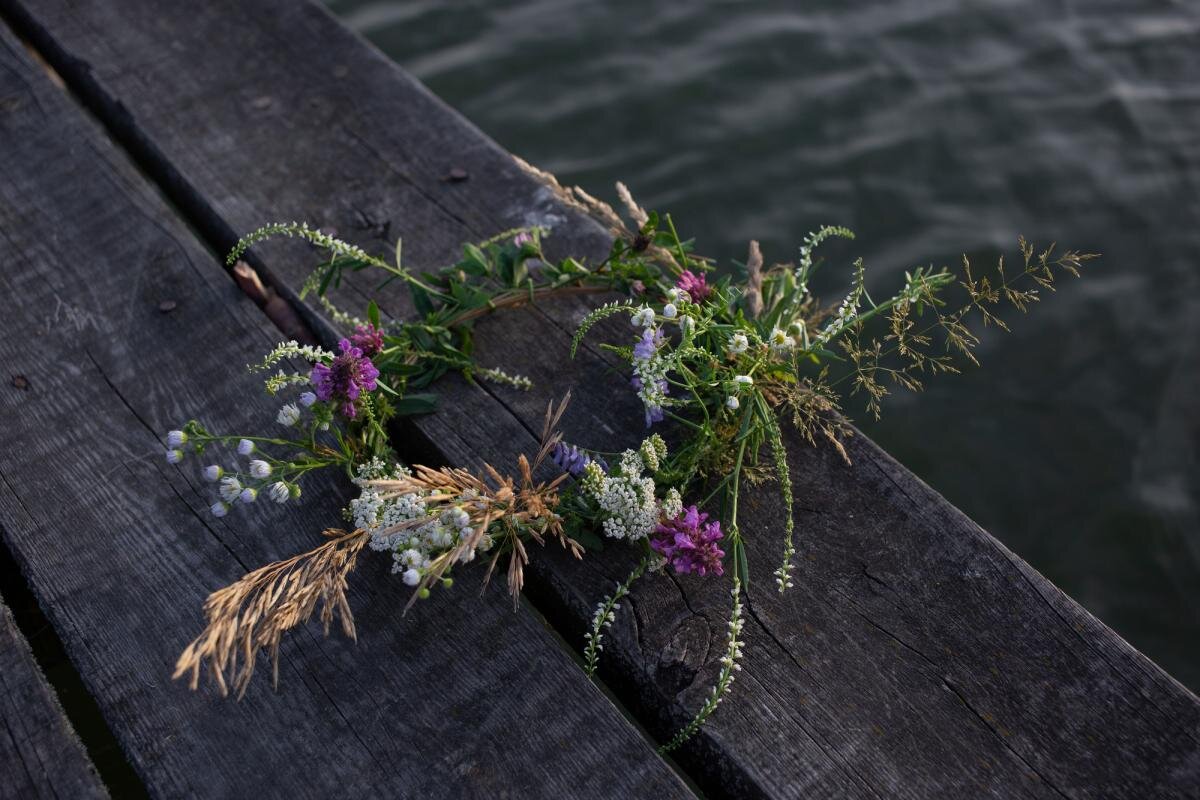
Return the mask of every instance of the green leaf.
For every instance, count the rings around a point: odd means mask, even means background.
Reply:
[[[408,395],[392,402],[393,408],[397,416],[407,416],[432,413],[436,410],[438,399],[437,395],[430,393],[417,393]]]
[[[380,313],[377,303],[373,300],[371,300],[367,309],[367,317],[370,324],[376,328],[380,328]]]
[[[423,316],[428,316],[434,312],[434,305],[428,293],[422,288],[414,284],[409,284],[410,288],[410,292],[417,312]]]

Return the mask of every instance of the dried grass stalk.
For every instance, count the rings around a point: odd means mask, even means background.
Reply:
[[[327,635],[335,616],[348,637],[355,639],[354,621],[346,598],[347,576],[354,568],[357,556],[368,540],[368,534],[360,529],[349,533],[339,529],[327,529],[323,535],[329,540],[313,550],[263,567],[248,574],[235,583],[211,594],[204,605],[207,627],[184,651],[178,659],[173,678],[178,679],[189,674],[189,688],[197,688],[202,667],[206,664],[222,695],[227,695],[231,684],[239,699],[243,696],[254,671],[259,650],[265,650],[272,662],[273,683],[278,684],[278,650],[283,633],[309,620],[320,601],[320,617]]]
[[[762,294],[763,272],[763,258],[759,243],[755,240],[751,240],[749,244],[749,252],[746,266],[748,274],[748,278],[746,291],[748,315],[752,318],[757,318],[762,312],[764,303]]]

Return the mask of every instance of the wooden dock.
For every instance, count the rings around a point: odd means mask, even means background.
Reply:
[[[551,249],[593,257],[607,251],[607,234],[544,178],[521,164],[317,5],[298,0],[164,4],[155,0],[0,0],[0,284],[7,302],[0,324],[0,537],[147,793],[156,797],[797,797],[1200,797],[1200,700],[861,435],[850,441],[851,467],[826,448],[791,445],[799,552],[794,591],[750,591],[745,669],[728,702],[671,762],[654,749],[695,712],[715,674],[728,611],[725,583],[665,575],[640,582],[612,630],[601,672],[607,693],[586,678],[575,657],[596,600],[629,571],[633,554],[615,547],[576,563],[553,547],[535,554],[525,603],[514,613],[498,587],[479,599],[470,573],[401,620],[407,593],[382,559],[364,558],[351,587],[359,644],[308,629],[286,639],[278,693],[260,676],[240,704],[169,680],[175,657],[199,627],[203,597],[260,564],[305,549],[351,494],[333,477],[306,483],[304,504],[213,518],[195,463],[163,464],[160,436],[202,409],[209,427],[243,430],[274,418],[275,406],[243,367],[276,342],[280,332],[232,280],[221,259],[238,235],[271,220],[303,219],[378,252],[403,237],[408,264],[431,268],[455,259],[461,243],[532,223],[552,228]],[[636,399],[597,349],[566,357],[582,304],[566,301],[485,320],[476,339],[481,361],[530,374],[531,393],[444,379],[442,410],[411,422],[402,456],[461,464],[506,463],[533,444],[547,400],[577,387],[564,426],[580,444],[612,450],[638,436]],[[106,790],[6,612],[0,615],[0,797],[102,797]],[[770,486],[749,495],[750,562],[775,565],[786,511]],[[302,244],[258,248],[255,265],[281,295],[292,296],[314,262]],[[333,299],[359,307],[371,285],[347,280]],[[398,290],[380,304],[394,317],[411,310]]]

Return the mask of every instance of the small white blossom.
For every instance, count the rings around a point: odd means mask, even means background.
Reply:
[[[170,430],[167,435],[167,447],[170,449],[175,449],[179,448],[188,441],[188,437],[186,433],[180,430]]]
[[[281,480],[271,485],[269,492],[270,499],[275,502],[281,504],[286,502],[290,496],[290,490],[287,484]]]
[[[738,409],[740,405],[740,402],[737,396],[731,395],[727,397],[725,403],[726,407],[732,410]]]
[[[678,314],[678,309],[674,303],[669,303],[664,306],[663,312],[663,316],[669,319],[674,319]]]
[[[681,291],[677,287],[673,287],[666,292],[667,299],[671,303],[675,303],[680,297]]]
[[[314,404],[318,400],[314,392],[304,392],[299,396],[298,401],[300,405],[307,408]]]
[[[290,427],[295,425],[300,419],[301,414],[299,408],[294,404],[288,404],[283,405],[278,414],[277,419],[279,424]]]
[[[246,487],[241,492],[239,496],[240,501],[245,504],[250,504],[256,501],[257,497],[257,491],[251,487]]]
[[[728,353],[735,355],[745,353],[749,347],[749,342],[747,336],[743,333],[738,332],[732,335],[727,346]]]
[[[648,327],[654,324],[655,318],[654,310],[646,306],[642,306],[632,317],[631,322],[635,327]]]
[[[770,345],[773,351],[778,352],[784,352],[794,347],[795,341],[792,337],[788,335],[782,330],[776,327],[772,331],[769,338]]]
[[[752,377],[748,375],[738,375],[734,377],[734,382],[741,385],[752,385],[754,381]]]
[[[226,516],[230,507],[225,502],[216,502],[209,508],[213,516],[219,518]]]
[[[691,316],[683,315],[679,320],[679,324],[681,331],[685,334],[691,333],[695,326],[695,321]]]
[[[222,467],[216,464],[207,466],[203,470],[203,477],[209,481],[218,481],[223,477],[224,471]]]
[[[181,449],[167,449],[165,452],[166,461],[170,464],[177,464],[181,462],[184,455]]]
[[[420,572],[414,568],[410,568],[404,572],[402,578],[404,583],[409,586],[415,586],[420,583],[421,577]]]
[[[239,496],[242,490],[241,482],[235,477],[230,476],[221,480],[218,492],[222,500],[228,503],[234,502]]]
[[[254,452],[255,448],[254,442],[244,438],[239,441],[237,448],[238,455],[247,456]]]
[[[259,479],[266,479],[271,473],[272,469],[270,464],[265,461],[258,459],[250,461],[250,472],[253,477]]]

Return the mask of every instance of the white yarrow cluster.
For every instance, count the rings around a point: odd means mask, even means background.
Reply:
[[[602,524],[605,534],[611,538],[635,540],[645,538],[652,533],[661,515],[659,504],[655,496],[656,487],[653,478],[642,474],[647,468],[642,456],[635,450],[626,450],[621,457],[619,467],[613,474],[607,474],[593,461],[585,467],[582,483],[584,489],[598,505],[605,517]],[[650,448],[658,460],[666,456],[665,443],[660,450],[651,443]]]
[[[391,553],[393,558],[392,573],[401,575],[407,585],[416,586],[425,575],[434,559],[468,539],[475,530],[466,507],[473,499],[464,496],[459,505],[442,505],[434,509],[427,508],[423,494],[411,493],[385,499],[368,481],[380,479],[400,479],[410,474],[403,465],[395,464],[390,467],[377,458],[360,466],[355,481],[360,487],[360,496],[351,501],[348,513],[355,526],[366,530],[370,536],[369,546],[375,551]],[[477,552],[489,550],[493,541],[485,535],[474,551],[468,551],[461,557],[461,561],[471,561]],[[424,520],[418,524],[405,525],[419,520]]]

